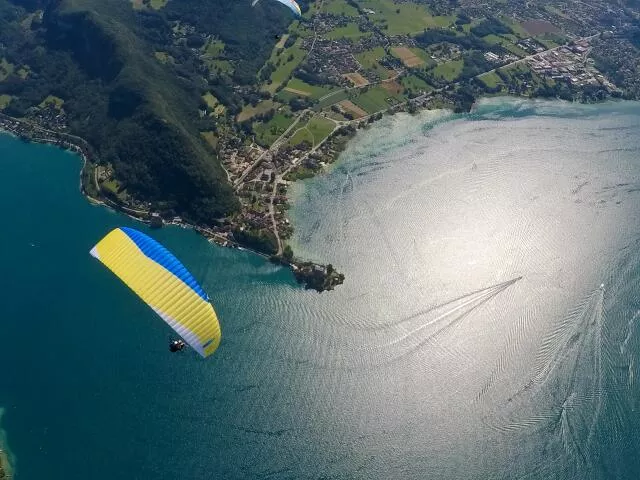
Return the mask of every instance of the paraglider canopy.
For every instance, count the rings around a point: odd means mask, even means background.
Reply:
[[[292,10],[295,15],[300,16],[302,15],[300,7],[295,0],[275,0],[277,1],[288,7],[288,8]],[[260,0],[254,0],[251,6],[255,6],[258,2]]]
[[[176,257],[156,241],[143,233],[129,227],[115,228],[92,248],[90,253],[105,265],[129,287],[187,342],[196,351],[204,358],[216,350],[220,342],[221,334],[217,317],[207,295],[193,277]]]

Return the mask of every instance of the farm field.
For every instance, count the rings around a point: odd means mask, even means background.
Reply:
[[[401,80],[401,84],[407,89],[415,91],[429,91],[433,89],[430,85],[419,77],[414,75],[406,75]]]
[[[501,46],[512,53],[520,57],[524,57],[529,54],[521,48],[516,45],[511,41],[507,39],[497,35],[492,34],[484,37],[483,38],[486,42],[493,45],[497,44]]]
[[[296,131],[294,135],[289,139],[288,144],[292,146],[296,146],[303,142],[308,142],[312,147],[314,144],[314,139],[313,134],[309,131],[307,127],[303,127]]]
[[[295,44],[287,49],[283,50],[279,56],[274,53],[278,50],[276,49],[272,52],[271,61],[276,67],[275,71],[273,71],[270,77],[271,83],[264,88],[273,94],[277,88],[287,80],[294,70],[306,56],[306,51],[301,48],[301,39],[298,39]],[[278,60],[280,63],[278,66]]]
[[[348,92],[342,88],[334,93],[330,94],[321,100],[320,99],[316,109],[321,109],[340,102],[348,98]]]
[[[320,116],[315,116],[308,122],[307,129],[313,134],[314,140],[314,145],[316,145],[322,141],[333,131],[335,127],[335,123]]]
[[[526,29],[519,23],[512,18],[503,15],[499,17],[500,21],[507,25],[512,30],[515,35],[521,39],[529,37],[530,35]]]
[[[336,90],[336,87],[327,87],[315,85],[311,85],[295,77],[287,83],[285,90],[295,94],[305,96],[309,96],[314,99],[318,99],[329,93],[333,90]]]
[[[280,39],[275,46],[276,49],[280,49],[284,48],[286,42],[289,37],[289,34],[283,34]]]
[[[218,136],[212,131],[205,131],[200,133],[201,135],[210,146],[214,149],[216,149],[218,144]]]
[[[423,6],[410,3],[395,3],[390,0],[365,0],[360,3],[361,7],[375,11],[376,15],[371,17],[373,21],[379,25],[386,25],[385,34],[390,35],[415,34],[421,33],[424,29],[435,28],[445,28],[455,21],[455,16],[434,16]]]
[[[363,77],[360,73],[351,73],[343,75],[348,79],[348,80],[352,82],[354,86],[359,87],[367,85],[369,83],[367,79]]]
[[[63,105],[64,104],[64,100],[58,97],[52,95],[48,95],[38,106],[41,108],[43,108],[50,104],[54,106],[56,109],[60,109]]]
[[[489,72],[479,76],[478,79],[488,87],[493,88],[503,83],[501,78],[494,72]]]
[[[440,64],[433,69],[433,74],[438,77],[439,77],[448,81],[453,81],[459,76],[462,71],[464,64],[464,60],[453,60]]]
[[[250,105],[246,105],[238,115],[237,120],[238,122],[242,122],[261,114],[265,113],[272,109],[279,107],[279,104],[275,103],[272,100],[268,99],[257,104],[255,107]]]
[[[12,99],[12,97],[8,95],[4,94],[3,94],[1,95],[0,96],[0,110],[4,109],[10,103]]]
[[[522,27],[532,36],[548,33],[556,33],[560,31],[556,26],[549,22],[545,20],[529,20],[522,23]]]
[[[342,100],[337,104],[341,107],[347,112],[352,114],[356,118],[360,118],[368,115],[368,113],[364,110],[349,100]]]
[[[350,5],[344,0],[325,0],[322,4],[322,11],[328,13],[339,15],[350,16],[358,16],[358,11],[354,7]]]
[[[256,134],[256,139],[263,145],[269,146],[293,123],[294,118],[290,113],[286,114],[279,112],[278,111],[271,120],[265,123],[257,122],[253,124],[253,129]]]
[[[406,47],[396,47],[391,50],[395,56],[399,58],[406,67],[411,68],[419,66],[425,63],[423,59],[418,56],[412,51]]]
[[[333,39],[348,38],[354,40],[366,36],[371,36],[371,32],[361,32],[358,27],[357,23],[349,23],[343,27],[339,27],[324,34],[324,38]]]
[[[389,108],[389,104],[385,99],[394,96],[381,87],[372,87],[365,92],[361,93],[356,97],[352,99],[353,103],[360,107],[369,114],[376,113],[382,110]]]
[[[0,81],[3,81],[12,74],[13,74],[14,70],[14,65],[10,63],[4,58],[3,57],[0,61]]]
[[[357,54],[356,53],[355,57],[362,66],[364,68],[375,68],[375,65],[379,65],[378,60],[382,59],[386,54],[386,53],[383,47],[377,47]]]

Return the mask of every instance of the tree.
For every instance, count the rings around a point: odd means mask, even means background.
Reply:
[[[291,261],[293,258],[293,252],[291,247],[289,246],[291,245],[286,245],[283,250],[283,259],[284,257],[287,261]]]

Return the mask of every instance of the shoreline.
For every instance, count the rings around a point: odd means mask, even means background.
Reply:
[[[12,474],[12,470],[11,466],[9,462],[8,455],[1,447],[0,449],[0,480],[12,480],[13,476]]]
[[[90,204],[107,207],[132,219],[158,228],[164,225],[172,225],[193,230],[206,238],[208,242],[219,246],[247,250],[276,264],[289,267],[297,281],[307,289],[313,289],[319,292],[332,289],[344,282],[344,275],[335,271],[331,264],[326,265],[296,258],[289,249],[288,255],[282,245],[292,232],[292,227],[286,214],[282,213],[285,218],[286,230],[280,231],[274,218],[273,228],[278,245],[276,253],[261,248],[260,240],[252,236],[251,232],[229,218],[217,221],[215,226],[206,226],[191,223],[179,217],[165,218],[149,209],[136,209],[110,198],[102,192],[98,178],[99,164],[91,159],[96,159],[87,141],[79,137],[46,129],[31,122],[11,117],[0,112],[0,130],[23,141],[53,145],[79,155],[83,161],[79,176],[79,189]],[[566,101],[556,97],[536,97],[508,94],[497,95],[488,93],[475,97],[472,102],[466,105],[464,111],[456,111],[455,104],[445,95],[419,96],[389,110],[377,113],[334,130],[318,147],[325,146],[329,153],[316,148],[304,154],[303,159],[319,150],[324,155],[323,160],[311,168],[306,168],[301,175],[298,170],[302,162],[290,166],[281,176],[282,183],[274,182],[274,197],[278,186],[283,187],[281,196],[289,203],[289,186],[296,181],[314,177],[335,165],[341,154],[360,130],[365,130],[386,116],[404,113],[412,116],[428,111],[443,110],[455,113],[472,113],[483,100],[500,97],[514,100],[535,101]],[[613,98],[605,98],[595,103],[600,104],[620,100]],[[592,104],[584,102],[577,102],[581,104]]]
[[[82,158],[79,186],[81,192],[90,204],[106,207],[123,214],[132,219],[154,227],[160,227],[166,224],[193,230],[206,238],[209,243],[214,243],[219,246],[243,249],[258,255],[276,264],[289,267],[298,283],[304,285],[305,289],[312,289],[320,292],[332,289],[344,282],[344,275],[335,271],[331,266],[293,258],[287,258],[283,255],[276,255],[267,253],[214,230],[208,227],[192,224],[177,217],[166,223],[163,218],[149,210],[138,210],[130,208],[100,194],[101,190],[95,172],[87,172],[87,166],[97,166],[90,158],[95,158],[87,142],[79,137],[46,129],[27,121],[14,118],[0,112],[0,131],[26,142],[48,144],[76,154]],[[98,198],[90,193],[85,182],[88,178],[92,179]]]
[[[0,427],[0,480],[12,480],[13,478],[14,470],[9,458],[10,455],[7,446],[7,442],[5,436],[5,432]],[[4,413],[4,409],[0,407],[0,423]]]

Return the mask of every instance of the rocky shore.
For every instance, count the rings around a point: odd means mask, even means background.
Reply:
[[[0,448],[0,480],[11,480],[12,476],[10,466],[8,460],[7,454]]]

